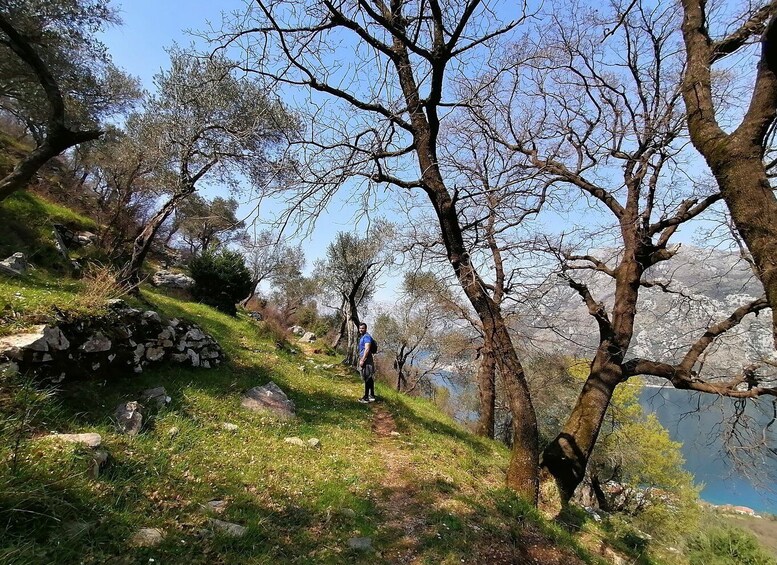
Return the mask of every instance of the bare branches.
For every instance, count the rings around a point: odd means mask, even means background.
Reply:
[[[752,13],[748,20],[743,23],[739,28],[727,36],[712,43],[712,55],[710,59],[711,64],[737,51],[755,37],[759,36],[765,31],[768,19],[775,13],[776,7],[774,3],[768,3]]]

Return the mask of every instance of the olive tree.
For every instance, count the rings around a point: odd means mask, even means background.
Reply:
[[[107,52],[95,35],[106,26],[119,23],[118,17],[106,0],[49,0],[37,2],[6,0],[0,4],[0,111],[23,126],[36,146],[20,159],[12,171],[0,179],[0,201],[27,185],[41,167],[52,158],[75,145],[98,138],[102,134],[100,123],[102,118],[127,109],[140,95],[137,80],[128,76],[113,65]]]
[[[163,194],[161,206],[140,229],[134,241],[131,257],[120,273],[121,281],[131,286],[137,286],[141,267],[159,229],[178,207],[203,185],[212,184],[237,189],[243,179],[256,186],[278,180],[280,156],[276,150],[287,134],[293,135],[296,121],[280,102],[273,100],[260,84],[235,72],[233,63],[220,57],[201,58],[185,52],[171,51],[171,67],[155,76],[156,93],[148,97],[141,112],[134,118],[137,122],[135,131],[142,145],[154,149],[148,156],[152,164],[156,181]]]

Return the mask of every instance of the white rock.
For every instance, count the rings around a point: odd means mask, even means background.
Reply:
[[[82,444],[91,448],[96,448],[100,446],[102,439],[100,435],[96,433],[82,433],[78,434],[56,434],[45,436],[40,439],[51,440]]]
[[[80,349],[88,353],[102,352],[110,350],[112,346],[111,342],[103,333],[98,331],[94,334],[85,342],[81,345]]]

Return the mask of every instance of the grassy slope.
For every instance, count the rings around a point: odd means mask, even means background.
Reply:
[[[70,269],[56,248],[53,233],[53,224],[61,224],[73,230],[96,230],[92,220],[69,209],[50,202],[39,196],[25,192],[17,192],[0,204],[0,260],[16,252],[24,252],[31,267],[28,275],[21,279],[0,275],[0,336],[21,331],[34,323],[43,323],[51,319],[54,305],[61,310],[77,313],[86,313],[94,310],[93,301],[83,295],[84,284],[64,276]]]
[[[378,387],[384,402],[366,407],[355,402],[360,386],[356,377],[338,366],[327,370],[321,365],[336,363],[334,358],[290,352],[278,346],[262,325],[243,318],[233,319],[198,304],[177,301],[159,294],[147,293],[146,299],[167,316],[184,316],[198,321],[222,343],[230,358],[230,365],[213,370],[188,369],[170,365],[103,383],[71,383],[53,400],[42,401],[31,426],[35,433],[99,431],[112,458],[109,469],[96,481],[84,474],[88,454],[82,449],[24,441],[16,455],[17,465],[0,473],[0,523],[5,529],[0,546],[0,563],[138,563],[153,560],[164,563],[285,563],[400,562],[411,556],[419,563],[524,562],[530,555],[546,563],[595,562],[564,531],[543,521],[534,511],[502,488],[508,454],[502,445],[467,434],[428,403]],[[173,400],[138,438],[117,435],[110,421],[114,406],[145,388],[163,384]],[[242,391],[271,380],[281,386],[297,404],[298,420],[286,422],[240,409]],[[219,518],[249,526],[248,534],[239,540],[212,533],[204,506],[211,499],[227,500],[227,509]],[[165,541],[156,548],[133,548],[127,540],[144,525],[165,531]],[[380,437],[371,430],[372,420],[378,412],[392,415],[399,437]],[[321,439],[321,449],[301,448],[284,442],[290,436]],[[347,539],[370,536],[374,548],[366,553],[348,548]],[[6,435],[15,431],[12,399],[5,398]],[[12,441],[3,440],[2,460],[12,462]],[[222,429],[225,421],[239,426],[235,433]]]

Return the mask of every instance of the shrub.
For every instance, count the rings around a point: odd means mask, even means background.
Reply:
[[[195,282],[193,293],[195,299],[201,302],[212,306],[230,315],[236,315],[235,304],[241,299],[245,298],[251,290],[252,280],[251,274],[245,265],[243,257],[238,253],[227,249],[216,253],[208,252],[194,258],[190,263],[189,267],[190,273]]]
[[[756,538],[751,534],[740,529],[728,527],[717,527],[700,533],[691,540],[688,547],[688,556],[690,565],[777,565],[777,561],[770,556],[760,547]]]

